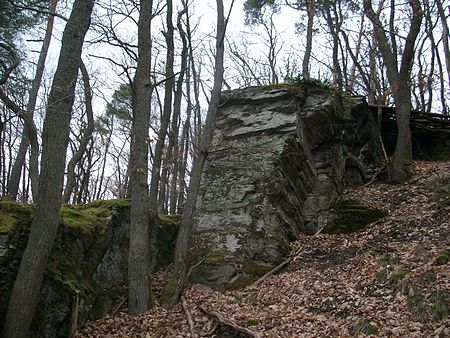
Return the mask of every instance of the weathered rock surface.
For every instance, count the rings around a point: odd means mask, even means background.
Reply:
[[[201,187],[194,219],[194,231],[191,241],[191,264],[203,261],[191,274],[192,281],[223,289],[236,288],[251,282],[281,262],[289,251],[289,243],[296,238],[300,232],[311,233],[332,226],[327,223],[333,219],[329,209],[330,204],[347,184],[359,184],[366,180],[372,168],[377,165],[380,154],[376,126],[363,97],[357,97],[344,101],[334,90],[315,87],[281,85],[277,86],[248,88],[224,93],[218,114],[213,143],[203,173]]]
[[[88,320],[98,319],[108,313],[119,296],[126,292],[129,237],[129,202],[122,200],[115,201],[98,201],[85,205],[63,207],[61,222],[44,278],[40,300],[33,322],[33,337],[67,337],[74,295],[78,294],[80,301],[78,313],[78,324],[82,325]],[[0,201],[0,297],[0,324],[5,314],[8,300],[26,243],[34,207],[8,201]],[[157,228],[156,241],[157,252],[151,254],[153,267],[160,267],[166,265],[173,261],[173,254],[178,225],[178,217],[165,217],[161,219],[156,215],[150,215]],[[152,233],[149,238],[156,238]]]

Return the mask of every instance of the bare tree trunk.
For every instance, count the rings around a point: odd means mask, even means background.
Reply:
[[[370,0],[364,0],[364,10],[369,19],[372,22],[379,49],[385,63],[388,78],[389,82],[396,106],[396,119],[398,130],[397,143],[395,148],[393,165],[391,169],[391,176],[394,181],[401,182],[410,176],[410,166],[412,162],[412,153],[411,136],[409,124],[411,107],[410,76],[412,64],[414,57],[414,48],[415,42],[419,33],[423,14],[419,0],[413,0],[409,2],[413,12],[407,37],[403,49],[400,70],[398,70],[397,51],[391,48],[379,17],[372,9],[372,5]],[[394,28],[390,26],[391,31]],[[394,11],[393,7],[390,11]]]
[[[442,31],[442,36],[444,55],[447,72],[448,78],[448,83],[450,87],[450,57],[449,36],[449,27],[446,15],[444,10],[442,1],[440,0],[436,0],[435,3],[436,3],[441,21],[442,27],[443,33]]]
[[[39,145],[36,128],[33,121],[33,117],[39,91],[45,66],[45,62],[50,44],[52,35],[54,19],[54,15],[49,14],[47,24],[46,30],[43,42],[36,67],[36,72],[32,84],[26,109],[26,117],[27,121],[24,127],[18,153],[13,165],[9,187],[9,196],[13,199],[17,199],[18,190],[22,171],[25,165],[25,159],[29,145],[31,145],[30,162],[30,176],[32,184],[32,188],[33,200],[36,201],[38,189],[39,170],[38,166],[39,150]],[[56,13],[57,0],[51,0],[50,5],[50,13]]]
[[[202,134],[201,147],[197,157],[194,161],[186,204],[184,208],[181,224],[176,243],[175,264],[173,271],[164,290],[162,301],[162,305],[166,307],[171,307],[177,303],[181,296],[185,285],[187,281],[188,264],[187,260],[188,256],[188,241],[192,231],[193,225],[193,216],[197,199],[203,168],[211,145],[216,118],[217,108],[219,103],[221,90],[223,81],[224,65],[224,43],[227,21],[225,21],[223,5],[222,0],[216,0],[217,6],[217,23],[216,46],[214,77],[214,82],[207,114],[206,123]],[[234,0],[230,4],[230,14],[234,4]]]
[[[132,140],[131,144],[130,165],[131,202],[130,221],[130,238],[128,268],[128,312],[135,315],[144,313],[153,303],[150,284],[149,245],[148,186],[148,159],[150,115],[152,86],[150,82],[151,60],[151,20],[152,0],[141,0],[138,27],[138,60],[136,72],[133,84],[133,95],[132,99],[133,113]]]
[[[185,75],[187,68],[188,47],[186,38],[186,34],[183,29],[181,20],[183,15],[187,14],[188,9],[186,2],[183,2],[184,7],[182,11],[178,13],[177,22],[177,27],[182,40],[181,64],[180,65],[181,70],[177,81],[175,93],[171,135],[169,140],[172,144],[169,145],[170,148],[172,145],[174,155],[172,160],[173,166],[170,187],[169,210],[171,214],[176,214],[177,190],[179,164],[179,144],[178,140],[179,132],[179,121],[181,117],[181,104],[183,93],[183,86]]]
[[[78,149],[73,156],[69,162],[67,168],[67,181],[63,196],[63,203],[69,203],[70,197],[73,191],[75,184],[75,167],[81,160],[86,151],[88,143],[91,139],[94,128],[94,118],[92,104],[92,88],[91,90],[89,75],[85,66],[81,60],[80,66],[84,87],[84,93],[86,110],[87,118],[87,128],[83,131],[83,135]]]
[[[89,26],[94,0],[75,0],[71,15],[67,22],[62,38],[60,55],[57,68],[49,96],[43,130],[42,170],[39,180],[39,188],[36,211],[31,225],[31,229],[27,245],[23,255],[18,273],[11,296],[2,333],[3,337],[27,337],[28,335],[35,308],[38,302],[44,272],[47,262],[57,231],[60,216],[66,152],[69,138],[71,111],[74,99],[74,92],[84,38]]]
[[[340,17],[340,7],[339,10],[335,7],[339,5],[334,1],[326,1],[324,8],[324,16],[328,26],[330,35],[332,36],[333,43],[332,58],[333,65],[332,68],[333,78],[333,82],[341,91],[343,85],[342,76],[342,72],[339,61],[339,38],[340,28],[342,24],[342,21]]]
[[[166,18],[167,26],[167,32],[165,33],[165,37],[167,45],[166,66],[166,77],[164,102],[163,113],[161,118],[160,127],[157,140],[155,146],[155,151],[152,170],[150,188],[150,208],[156,211],[158,210],[158,188],[160,183],[162,158],[164,145],[170,119],[172,107],[172,94],[175,80],[174,79],[174,29],[172,21],[172,15],[173,11],[172,4],[172,0],[167,0],[166,8],[167,12]],[[164,202],[165,196],[164,195],[161,202]]]
[[[364,19],[365,17],[363,12],[361,15],[360,28],[358,33],[358,37],[356,45],[355,52],[353,53],[350,46],[346,33],[341,29],[341,33],[344,37],[346,44],[347,48],[350,51],[353,63],[350,70],[350,80],[348,85],[348,89],[353,92],[356,79],[356,69],[360,70],[361,68],[358,60],[360,55],[362,41],[364,30]],[[364,76],[364,73],[360,72],[361,76]]]
[[[102,198],[101,197],[103,182],[105,175],[106,166],[107,162],[107,158],[109,153],[109,149],[112,141],[112,136],[114,128],[114,117],[112,114],[110,118],[111,123],[107,141],[105,146],[104,149],[104,153],[102,161],[101,171],[99,177],[100,175],[100,179],[98,185],[98,189],[97,193],[95,196],[96,199]]]
[[[315,11],[315,1],[307,0],[306,2],[308,19],[307,23],[306,46],[303,60],[302,65],[302,74],[304,78],[310,78],[310,73],[309,69],[312,50],[313,27],[314,23]]]

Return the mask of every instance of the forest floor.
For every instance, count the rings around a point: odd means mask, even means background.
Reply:
[[[303,236],[292,244],[292,261],[283,272],[269,277],[257,286],[250,286],[242,290],[220,293],[195,285],[189,287],[185,292],[186,308],[190,310],[193,326],[190,330],[185,309],[180,304],[169,312],[157,306],[140,316],[128,316],[125,308],[112,316],[88,323],[79,333],[78,337],[190,337],[193,330],[198,337],[233,337],[225,334],[211,334],[215,322],[199,308],[214,310],[233,323],[249,330],[262,337],[351,337],[361,336],[384,337],[450,337],[450,320],[449,311],[450,289],[450,162],[414,162],[414,177],[405,184],[393,185],[378,183],[346,191],[344,197],[355,198],[368,205],[388,211],[389,215],[360,232],[344,235],[329,235]],[[162,270],[154,278],[155,296],[160,295],[167,272]],[[240,336],[235,333],[234,337],[247,337],[244,333]]]

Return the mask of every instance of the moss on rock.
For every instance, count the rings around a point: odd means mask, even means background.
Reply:
[[[83,205],[62,205],[60,223],[44,276],[43,286],[37,312],[33,325],[33,329],[37,336],[66,336],[72,299],[75,294],[80,298],[79,323],[83,323],[90,319],[96,319],[108,313],[113,303],[124,290],[121,283],[117,288],[112,285],[103,285],[98,275],[99,265],[107,266],[107,269],[120,270],[119,276],[126,275],[126,265],[121,265],[122,261],[126,261],[127,253],[130,201],[119,199],[117,200],[99,200]],[[35,209],[35,205],[27,205],[7,200],[0,200],[0,269],[0,322],[4,317],[12,288],[28,238],[30,227]],[[171,216],[161,215],[159,220],[155,212],[149,211],[149,217],[157,228],[157,267],[168,265],[173,259],[174,249],[180,217],[179,215]],[[105,254],[112,248],[118,248],[119,255],[111,256],[114,260],[104,262]]]
[[[340,200],[331,205],[331,209],[334,213],[335,216],[333,222],[327,226],[324,230],[325,233],[352,233],[361,230],[370,224],[386,216],[388,212],[378,209],[369,207],[354,199],[350,199],[346,200]]]

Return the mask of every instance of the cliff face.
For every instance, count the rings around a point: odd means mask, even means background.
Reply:
[[[289,243],[296,238],[300,232],[311,233],[332,227],[333,215],[330,211],[330,204],[346,185],[362,183],[367,179],[371,169],[377,165],[380,155],[376,126],[363,98],[359,97],[344,100],[334,90],[321,88],[283,85],[270,87],[248,88],[224,93],[218,114],[213,143],[204,170],[194,223],[194,233],[191,239],[191,264],[203,261],[191,273],[191,281],[208,285],[221,289],[236,288],[251,282],[280,263],[289,251]]]

